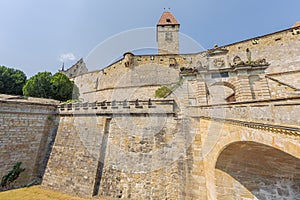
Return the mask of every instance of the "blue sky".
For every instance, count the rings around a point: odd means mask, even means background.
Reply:
[[[0,20],[0,65],[21,69],[29,76],[41,71],[57,72],[64,61],[67,68],[82,57],[85,59],[95,47],[107,39],[122,32],[138,28],[149,27],[155,27],[164,9],[170,7],[172,12],[181,24],[181,32],[194,39],[206,49],[211,48],[216,44],[223,45],[288,28],[300,20],[300,0],[247,0],[171,0],[148,1],[138,0],[112,0],[108,1],[100,0],[46,0],[42,1],[36,0],[0,0],[1,15]],[[110,51],[117,58],[122,55],[119,51]],[[117,44],[110,49],[118,49]],[[105,66],[96,66],[100,68]]]

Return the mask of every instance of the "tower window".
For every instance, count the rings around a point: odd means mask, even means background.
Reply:
[[[173,40],[173,36],[171,32],[166,32],[165,35],[165,40],[169,42],[172,42]]]
[[[171,20],[170,19],[166,19],[166,22],[171,23]]]

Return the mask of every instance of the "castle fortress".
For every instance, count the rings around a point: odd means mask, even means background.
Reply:
[[[101,195],[119,199],[254,199],[300,199],[300,58],[300,28],[299,24],[285,30],[192,54],[179,54],[179,31],[180,25],[171,12],[164,12],[157,25],[158,55],[135,55],[129,52],[120,60],[101,70],[87,72],[84,66],[78,65],[63,72],[73,79],[79,88],[83,103],[59,104],[55,102],[42,102],[36,99],[24,100],[2,97],[0,110],[1,114],[1,147],[0,171],[4,174],[18,161],[22,161],[26,170],[21,176],[18,184],[25,184],[37,178],[42,178],[42,186],[54,190],[85,197],[89,197]]]

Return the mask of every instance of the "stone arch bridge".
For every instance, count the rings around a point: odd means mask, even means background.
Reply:
[[[206,193],[202,199],[300,199],[300,190],[299,186],[300,180],[300,172],[299,168],[300,160],[300,138],[299,119],[298,115],[299,109],[299,98],[292,98],[290,99],[283,99],[237,103],[223,104],[206,106],[190,107],[189,114],[195,121],[197,129],[194,142],[192,145],[194,150],[193,159],[199,161],[194,163],[191,171],[192,179],[192,185],[199,185],[202,179],[206,185],[201,192],[197,191],[197,187],[193,187],[190,196],[193,199],[197,199],[204,190]],[[204,177],[205,181],[201,178]]]

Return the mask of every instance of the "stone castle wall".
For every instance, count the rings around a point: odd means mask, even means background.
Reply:
[[[299,90],[300,66],[300,59],[299,55],[300,49],[300,34],[296,34],[296,28],[294,28],[263,36],[228,45],[221,47],[229,50],[228,53],[229,60],[232,61],[235,56],[238,56],[242,58],[242,60],[247,61],[246,49],[250,50],[252,59],[265,59],[271,64],[266,71],[266,74],[270,77],[275,79],[268,79],[268,83],[271,93],[271,98],[276,98],[299,95],[299,92],[295,93],[295,88]],[[275,80],[281,81],[281,83]]]
[[[178,69],[169,66],[170,60],[169,58],[156,58],[152,62],[150,56],[140,57],[138,56],[133,58],[130,66],[126,67],[122,61],[116,63],[102,70],[88,73],[75,78],[75,84],[79,87],[81,95],[80,98],[82,98],[86,101],[90,101],[116,100],[133,99],[140,98],[138,99],[154,98],[155,90],[162,85],[171,85],[177,83],[179,78]]]
[[[119,198],[143,199],[156,198],[178,199],[180,196],[184,196],[184,190],[182,186],[188,183],[186,174],[190,164],[185,162],[188,153],[186,147],[188,140],[189,128],[186,121],[177,118],[174,114],[174,101],[169,100],[153,101],[150,105],[148,101],[142,102],[137,105],[131,101],[125,106],[118,103],[112,107],[111,101],[104,106],[99,104],[85,106],[83,105],[69,107],[65,106],[59,108],[61,116],[57,135],[43,181],[43,186],[51,189],[87,197],[101,195]]]
[[[246,51],[248,49],[251,55],[250,61],[254,61],[260,59],[265,59],[270,65],[266,71],[268,77],[268,85],[254,84],[255,90],[265,90],[266,85],[271,90],[271,98],[277,98],[296,95],[299,88],[299,78],[300,62],[299,58],[300,44],[300,34],[296,34],[295,29],[290,29],[251,39],[218,48],[228,50],[226,54],[210,53],[217,49],[201,52],[196,54],[174,55],[155,55],[137,56],[133,55],[120,60],[104,69],[84,74],[75,78],[75,82],[80,89],[81,97],[84,101],[111,100],[122,91],[126,94],[130,94],[134,98],[142,98],[153,97],[155,90],[162,85],[169,85],[178,82],[178,74],[175,72],[179,72],[181,67],[199,69],[203,68],[216,70],[218,72],[220,61],[224,62],[222,65],[229,67],[233,65],[233,57],[238,56],[245,62],[249,60]],[[117,97],[126,99],[128,95],[123,94]],[[252,82],[262,78],[252,77]]]
[[[285,98],[285,97],[294,96],[299,96],[300,92],[300,70],[296,70],[298,71],[294,71],[283,73],[275,73],[271,75],[267,75],[268,85],[270,89],[270,93],[272,97]]]
[[[42,184],[44,187],[58,191],[63,191],[71,194],[85,197],[89,197],[99,194],[116,198],[147,199],[151,197],[177,199],[181,189],[179,183],[185,179],[184,174],[180,175],[180,171],[183,173],[185,162],[172,159],[177,152],[168,152],[163,148],[171,148],[171,138],[175,136],[176,123],[172,117],[167,117],[166,121],[173,121],[172,124],[163,124],[162,130],[158,130],[155,136],[148,127],[156,128],[154,120],[157,121],[154,117],[117,117],[112,119],[108,128],[107,133],[105,133],[105,123],[108,123],[106,117],[97,116],[85,117],[74,117],[66,116],[61,118],[57,136]],[[96,182],[101,174],[101,181],[98,187]],[[122,127],[127,124],[131,124],[134,120],[134,126]],[[149,134],[141,132],[147,128]],[[101,173],[96,169],[102,165]],[[102,158],[103,149],[106,157]],[[144,124],[152,120],[151,124]],[[129,133],[122,128],[128,129]],[[160,131],[164,131],[161,135]]]
[[[265,58],[270,64],[270,66],[266,72],[268,74],[291,71],[299,70],[300,66],[299,67],[300,60],[299,56],[300,46],[300,34],[294,34],[293,29],[290,29],[247,40],[220,47],[229,50],[229,60],[233,60],[234,56],[238,56],[242,58],[242,60],[247,61],[246,51],[247,47],[251,53],[251,57],[255,59],[261,59]]]
[[[57,136],[54,144],[43,180],[43,186],[54,190],[61,191],[80,196],[92,196],[97,168],[97,163],[101,148],[101,143],[103,132],[103,128],[105,121],[105,117],[97,117],[93,116],[89,117],[72,117],[66,116],[60,118]]]
[[[57,102],[52,101],[44,102],[29,101],[25,100],[1,99],[0,102],[0,150],[0,177],[6,175],[13,167],[18,162],[22,162],[21,167],[25,168],[25,171],[21,173],[21,174],[14,186],[21,186],[35,182],[40,182],[44,172],[51,149],[51,146],[54,141],[58,120],[58,118],[56,110]]]
[[[178,123],[172,116],[160,115],[151,115],[147,116],[126,116],[114,117],[110,123],[110,129],[108,137],[106,154],[104,162],[104,166],[100,189],[100,195],[109,196],[117,198],[146,199],[156,198],[159,199],[175,199],[179,196],[183,179],[184,178],[180,173],[184,164],[175,160],[176,154],[181,155],[177,150],[172,150],[172,145],[180,145],[179,140],[174,140],[175,137],[178,137]]]

